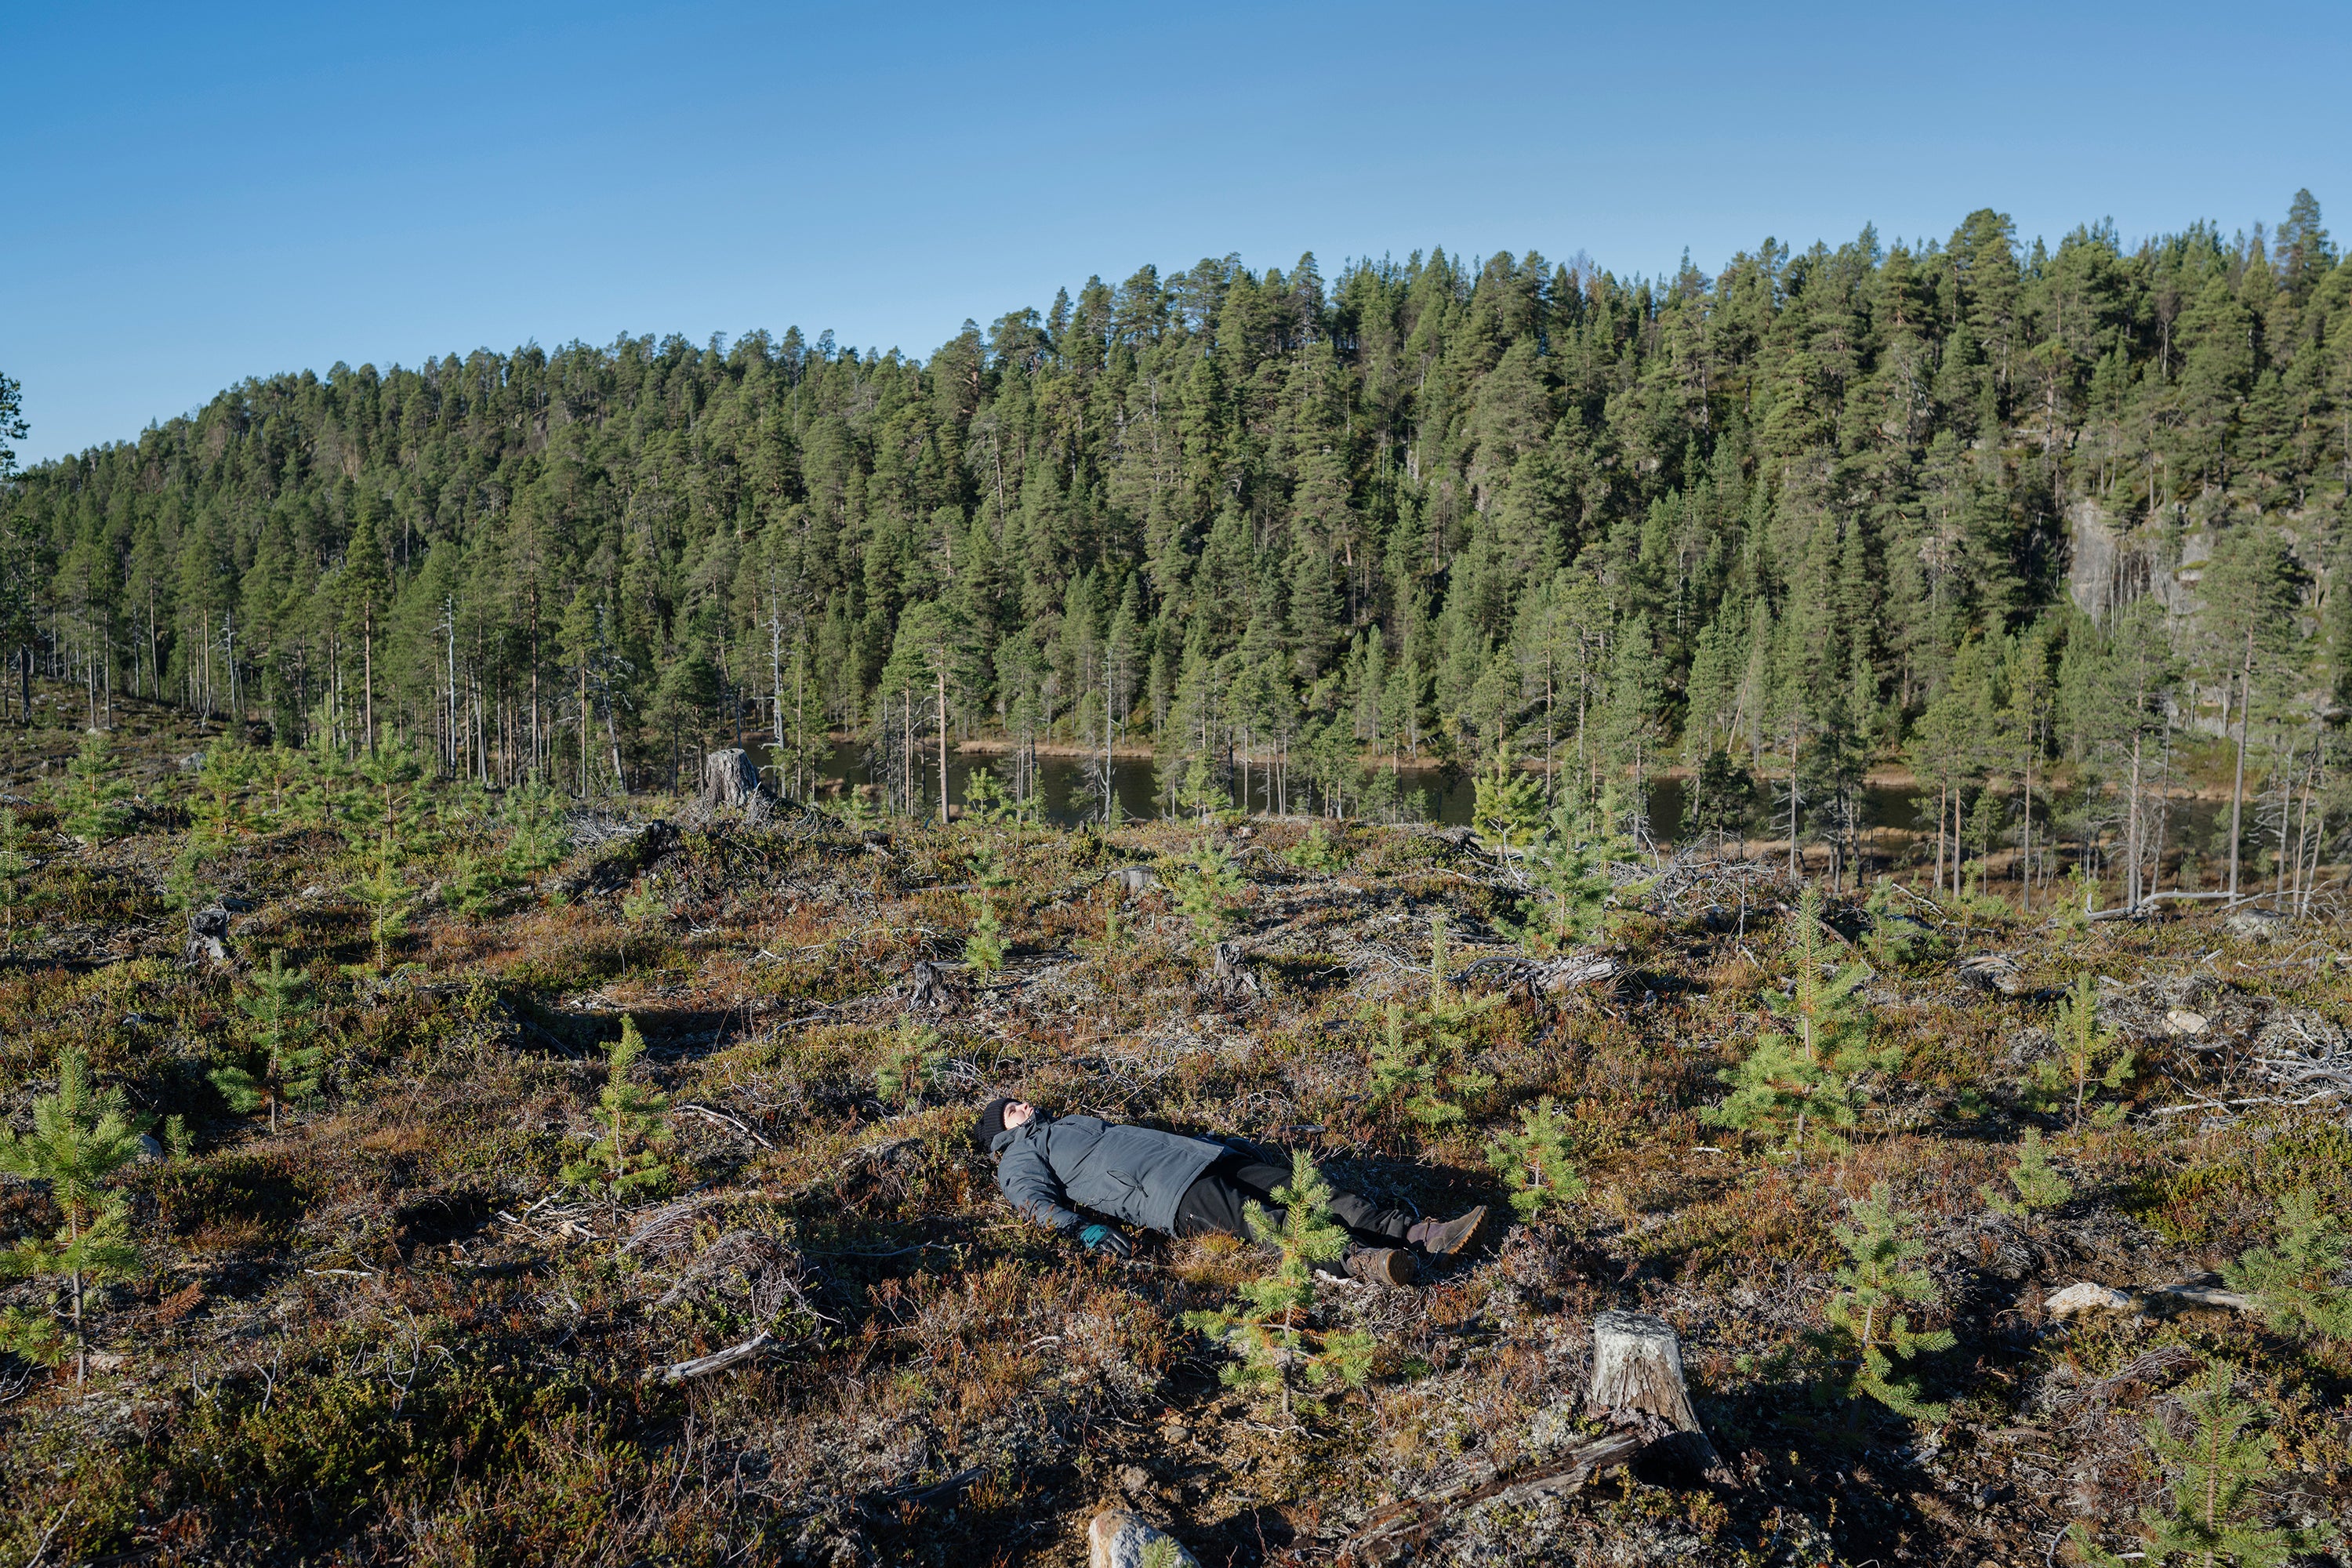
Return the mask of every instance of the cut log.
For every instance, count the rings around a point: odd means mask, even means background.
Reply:
[[[1136,1514],[1121,1510],[1106,1510],[1094,1516],[1088,1530],[1089,1568],[1201,1568],[1197,1558],[1172,1536]]]
[[[758,770],[742,748],[730,748],[708,753],[704,763],[700,799],[705,808],[750,810],[762,795]]]
[[[1730,1485],[1733,1478],[1714,1449],[1690,1402],[1675,1331],[1662,1319],[1644,1313],[1603,1311],[1593,1320],[1593,1367],[1587,1394],[1587,1405],[1615,1425],[1640,1428],[1662,1423],[1666,1445],[1694,1469],[1712,1479]]]

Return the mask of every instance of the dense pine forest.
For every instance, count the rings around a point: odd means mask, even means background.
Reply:
[[[667,786],[722,735],[763,746],[783,794],[810,793],[834,733],[863,740],[885,804],[936,812],[944,742],[998,741],[1013,795],[1032,792],[1040,747],[1097,757],[1097,777],[1150,746],[1164,795],[1381,816],[1409,813],[1411,767],[1514,761],[1580,793],[1612,784],[1633,804],[1664,769],[1691,777],[1685,828],[1798,840],[1842,876],[1861,852],[1868,770],[1908,768],[1935,814],[1938,879],[1973,853],[2045,878],[2078,863],[2132,894],[2205,865],[2304,885],[2352,811],[2331,809],[2344,624],[2334,587],[2352,512],[2352,281],[2305,191],[2273,231],[2227,237],[2208,224],[2129,246],[2107,225],[2022,247],[2006,216],[1979,210],[1940,243],[1763,244],[1722,269],[1648,279],[1507,253],[1248,270],[1235,256],[1081,289],[964,330],[924,361],[802,337],[635,338],[250,380],[131,441],[30,468],[5,489],[5,637],[26,671],[79,681],[100,728],[122,693],[267,722],[278,741],[361,750],[393,737],[493,786],[539,774],[578,795]],[[2215,780],[2245,800],[2235,841],[2166,835],[2174,792]]]

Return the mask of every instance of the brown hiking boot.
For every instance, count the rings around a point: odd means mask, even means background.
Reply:
[[[1482,1205],[1454,1219],[1446,1221],[1423,1221],[1412,1226],[1408,1234],[1408,1240],[1433,1257],[1449,1257],[1465,1250],[1477,1238],[1487,1211]]]
[[[1344,1260],[1343,1267],[1349,1277],[1365,1283],[1381,1286],[1400,1287],[1412,1284],[1416,1273],[1414,1262],[1409,1252],[1395,1248],[1360,1247],[1351,1250]]]

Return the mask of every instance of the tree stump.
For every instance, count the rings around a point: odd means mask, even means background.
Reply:
[[[230,924],[228,912],[225,908],[215,906],[194,911],[188,918],[189,933],[184,950],[184,963],[187,967],[197,968],[211,964],[227,964],[234,961],[227,944]]]
[[[1644,1313],[1603,1311],[1593,1321],[1594,1360],[1586,1403],[1615,1425],[1653,1430],[1679,1458],[1709,1479],[1730,1482],[1730,1473],[1712,1447],[1690,1402],[1675,1330],[1661,1319]]]
[[[730,748],[708,753],[704,762],[700,797],[704,807],[751,810],[762,795],[758,771],[742,748]]]
[[[961,1000],[960,990],[944,966],[927,960],[918,960],[908,970],[908,990],[905,1008],[909,1012],[919,1010],[943,1010]]]
[[[1088,1529],[1088,1568],[1147,1568],[1155,1555],[1171,1568],[1199,1568],[1198,1559],[1171,1536],[1134,1513],[1122,1510],[1106,1510],[1095,1515]]]

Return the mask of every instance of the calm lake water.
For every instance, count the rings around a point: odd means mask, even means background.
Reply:
[[[1402,815],[1408,819],[1460,826],[1471,821],[1475,784],[1468,772],[1407,768],[1400,771]],[[1099,816],[1099,794],[1085,760],[1050,755],[1037,762],[1046,818],[1063,826],[1074,826]],[[1934,833],[1932,796],[1924,813],[1916,804],[1914,787],[1877,785],[1865,790],[1864,826]],[[1119,762],[1116,786],[1123,815],[1136,820],[1162,816],[1157,770],[1148,758]],[[1659,844],[1671,844],[1680,834],[1686,795],[1685,779],[1668,777],[1654,780],[1649,803],[1650,835]],[[2190,837],[2201,845],[2211,841],[2218,812],[2226,812],[2226,805],[2184,799],[2174,800],[2167,844],[2176,849]],[[1003,754],[950,752],[950,797],[960,805],[968,798],[972,775],[987,770],[1005,778],[1011,761]],[[870,783],[862,745],[843,742],[833,747],[821,775],[838,788],[853,789]],[[1319,813],[1322,802],[1295,773],[1288,798],[1294,814]],[[1252,768],[1252,806],[1263,810],[1262,773]],[[936,790],[935,764],[923,774]],[[2037,842],[2045,842],[2046,827],[2037,826]]]
[[[1475,801],[1475,782],[1467,772],[1407,768],[1400,771],[1402,814],[1407,819],[1459,826],[1469,823]],[[1086,763],[1074,757],[1040,757],[1037,769],[1047,819],[1068,827],[1099,815],[1099,795]],[[1915,804],[1915,790],[1906,786],[1874,786],[1865,791],[1864,825],[1933,832],[1933,801],[1924,814]],[[1145,820],[1163,815],[1157,772],[1150,759],[1119,762],[1116,787],[1124,816]],[[1680,833],[1685,801],[1685,780],[1667,776],[1653,781],[1648,810],[1653,838],[1670,844]],[[986,770],[1006,777],[1010,759],[997,754],[950,752],[950,797],[960,805],[968,798],[971,776]],[[870,782],[862,746],[844,742],[831,749],[822,776],[839,788],[856,788]],[[2185,818],[2199,835],[2209,830],[2216,809],[2210,802],[2175,801],[2172,816],[2176,834]],[[1288,795],[1294,813],[1319,813],[1322,804],[1313,790],[1295,776]],[[1261,773],[1251,772],[1253,806],[1263,810]],[[936,781],[935,766],[925,777]]]

